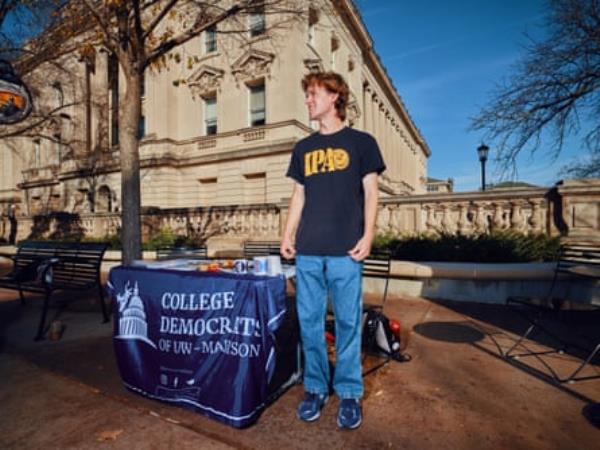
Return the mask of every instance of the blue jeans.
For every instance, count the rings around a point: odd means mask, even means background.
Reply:
[[[306,392],[325,394],[329,392],[330,373],[324,329],[327,306],[328,290],[331,295],[335,320],[336,365],[332,387],[340,398],[361,398],[364,391],[363,387],[361,361],[362,275],[362,263],[354,261],[350,256],[320,256],[296,255],[297,305],[305,361],[304,380],[304,388]]]

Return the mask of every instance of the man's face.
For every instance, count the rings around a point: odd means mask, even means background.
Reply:
[[[330,92],[322,86],[314,84],[306,88],[305,97],[305,103],[308,108],[310,120],[320,120],[332,113],[336,115],[335,106],[335,102],[339,95]]]

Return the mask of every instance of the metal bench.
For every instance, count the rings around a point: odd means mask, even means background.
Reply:
[[[579,333],[577,327],[569,324],[569,314],[586,314],[592,318],[597,317],[600,323],[599,305],[588,305],[590,309],[582,311],[566,311],[562,309],[564,301],[554,295],[558,279],[566,280],[570,283],[586,280],[600,280],[600,243],[566,243],[561,246],[557,255],[555,269],[550,289],[545,299],[539,304],[533,303],[531,299],[510,297],[506,304],[515,310],[529,322],[527,329],[503,355],[507,359],[513,362],[517,360],[523,365],[522,358],[533,357],[549,371],[552,380],[558,383],[571,383],[578,381],[600,378],[600,374],[587,376],[579,375],[584,368],[592,363],[594,359],[600,352],[600,341],[592,341],[592,346],[582,346],[581,342],[589,343],[592,338]],[[579,365],[566,376],[560,376],[557,372],[543,356],[564,353],[570,350],[574,350],[582,357]],[[549,338],[558,345],[548,350],[534,351],[526,345],[526,340],[536,334]],[[561,326],[577,333],[578,342],[566,341],[555,330],[556,326]]]
[[[104,299],[104,295],[100,278],[100,269],[103,256],[108,246],[106,243],[64,242],[26,240],[18,244],[17,251],[13,257],[13,267],[10,273],[0,278],[0,288],[18,290],[22,304],[26,304],[23,292],[44,293],[44,303],[35,340],[43,339],[45,324],[49,302],[52,293],[57,290],[70,290],[83,291],[97,287],[100,297],[100,305],[104,323],[109,321]]]
[[[163,260],[185,258],[195,258],[208,259],[208,254],[206,245],[198,248],[184,247],[165,247],[159,248],[156,252],[156,258],[159,260]]]
[[[384,288],[381,300],[381,304],[365,304],[363,309],[369,309],[369,308],[382,310],[386,301],[387,297],[388,288],[391,269],[391,254],[386,251],[372,251],[370,255],[363,261],[363,269],[362,274],[363,278],[375,278],[384,280]]]
[[[265,256],[280,255],[280,242],[276,241],[245,241],[243,249],[244,259],[251,259],[257,256]],[[290,260],[285,259],[281,260],[286,264],[292,265],[296,262],[294,259]]]

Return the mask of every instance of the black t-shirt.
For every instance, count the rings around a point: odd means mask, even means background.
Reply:
[[[346,127],[339,131],[328,135],[315,133],[299,141],[294,148],[287,175],[305,187],[305,201],[296,237],[296,249],[299,254],[339,256],[346,255],[355,245],[364,233],[364,193],[362,180],[365,175],[375,172],[379,174],[386,169],[376,141],[370,134]]]

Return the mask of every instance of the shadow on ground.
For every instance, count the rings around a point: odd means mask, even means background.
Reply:
[[[59,313],[58,319],[66,326],[61,340],[34,342],[33,338],[41,307],[40,298],[28,297],[27,306],[21,306],[14,292],[0,291],[0,352],[13,361],[25,361],[49,383],[45,390],[57,415],[66,407],[64,398],[52,383],[72,385],[74,390],[83,386],[94,393],[91,411],[108,402],[116,402],[134,424],[151,416],[158,434],[182,428],[197,436],[198,442],[214,442],[236,448],[296,449],[315,448],[430,448],[443,449],[466,448],[593,448],[597,443],[597,430],[586,421],[582,413],[585,403],[493,356],[495,346],[489,337],[499,334],[510,336],[518,327],[502,308],[492,305],[459,305],[414,298],[393,298],[386,303],[385,314],[402,322],[403,347],[413,358],[409,363],[391,363],[365,378],[364,423],[357,431],[349,432],[338,430],[335,424],[338,401],[335,397],[328,403],[319,421],[309,424],[298,422],[294,411],[302,396],[302,386],[294,386],[264,412],[256,425],[244,430],[236,430],[185,409],[146,399],[123,389],[112,349],[112,323],[102,324],[96,294],[83,294]],[[35,425],[35,444],[44,446],[44,432],[56,434],[40,413],[32,409],[26,414]],[[17,399],[3,402],[4,419],[0,419],[0,433],[9,433],[17,424],[10,423],[11,412],[19,411],[23,404]],[[600,383],[589,383],[581,395],[593,399],[600,399]],[[152,429],[143,428],[139,435],[139,445],[153,447]],[[114,446],[133,438],[133,429],[125,428]],[[77,413],[70,412],[74,427],[84,430],[92,426],[77,419]],[[16,385],[0,389],[19,390],[19,377],[14,377]],[[57,440],[46,443],[51,447],[61,446]],[[61,448],[75,448],[67,443]]]

